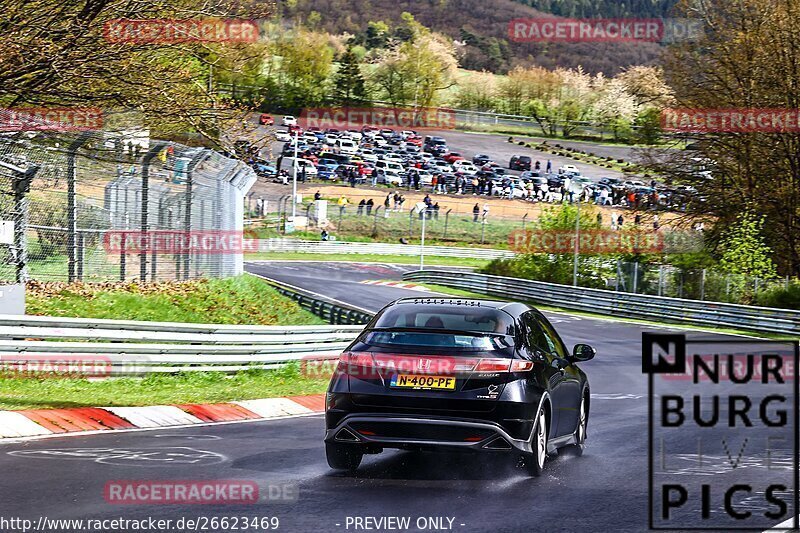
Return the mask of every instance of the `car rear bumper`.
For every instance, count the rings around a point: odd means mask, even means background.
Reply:
[[[368,448],[435,449],[444,449],[479,452],[513,452],[532,453],[531,442],[527,440],[515,439],[499,425],[488,421],[387,414],[354,414],[346,416],[334,427],[326,431],[325,442],[358,445]]]

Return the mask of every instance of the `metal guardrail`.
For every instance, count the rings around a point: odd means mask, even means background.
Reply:
[[[333,324],[364,325],[372,318],[373,313],[315,293],[271,279],[267,277],[251,273],[274,287],[279,293],[292,299],[305,309]]]
[[[339,241],[317,241],[273,238],[258,240],[258,252],[289,252],[331,254],[362,254],[419,256],[422,248],[418,245],[410,245],[383,243],[374,243]],[[509,258],[515,256],[514,252],[503,250],[476,248],[467,248],[440,246],[424,246],[425,255],[445,257],[472,258],[487,259]]]
[[[748,306],[705,301],[689,300],[569,286],[529,280],[463,272],[435,271],[415,271],[404,274],[403,280],[433,283],[505,299],[527,301],[569,309],[605,315],[699,326],[727,327],[740,330],[778,334],[800,335],[800,311]]]
[[[345,325],[323,326],[248,326],[83,319],[8,315],[0,315],[0,371],[12,374],[37,374],[72,373],[98,376],[127,375],[184,371],[219,371],[232,372],[255,368],[273,368],[291,361],[335,358],[361,331],[362,327]]]

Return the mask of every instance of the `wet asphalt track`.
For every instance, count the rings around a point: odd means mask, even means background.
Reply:
[[[483,456],[459,456],[391,451],[367,457],[355,475],[336,474],[327,467],[322,443],[323,419],[321,415],[262,422],[59,438],[0,445],[0,517],[97,518],[170,518],[214,516],[279,517],[281,531],[356,531],[346,527],[348,517],[411,516],[411,531],[419,531],[414,522],[420,517],[452,517],[454,531],[486,532],[527,531],[645,531],[647,527],[647,418],[646,381],[641,372],[640,333],[652,327],[548,313],[568,345],[585,341],[597,346],[597,359],[582,366],[589,375],[593,395],[586,453],[581,458],[563,457],[552,459],[543,478],[529,478],[506,461]],[[110,505],[103,500],[103,489],[106,481],[130,479],[196,480],[201,479],[247,479],[260,484],[297,483],[298,495],[296,501],[233,506],[173,505]],[[246,269],[372,310],[395,298],[422,294],[411,290],[363,284],[363,280],[398,279],[405,266],[280,262],[247,265]],[[80,458],[66,456],[64,450],[93,449]],[[695,333],[691,336],[709,338],[711,334]]]

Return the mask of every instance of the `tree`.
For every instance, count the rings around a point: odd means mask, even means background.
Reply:
[[[348,47],[340,59],[339,64],[339,68],[334,78],[334,95],[338,102],[343,105],[350,105],[356,102],[361,102],[365,100],[367,95],[365,85],[365,81],[360,69],[358,58],[351,47]]]
[[[284,94],[283,98],[286,106],[295,109],[322,104],[326,97],[326,86],[332,68],[333,52],[327,44],[327,35],[305,30],[299,30],[293,36],[285,38],[278,42],[276,46],[276,53],[282,57],[279,69],[279,77],[282,82]]]
[[[395,42],[381,56],[372,79],[373,83],[383,92],[387,100],[395,106],[411,104],[415,107],[431,107],[436,104],[438,92],[450,87],[457,67],[454,48],[451,40],[445,36],[431,32],[414,21],[412,16],[406,23],[408,27],[413,28],[415,32],[413,39],[405,42]]]
[[[748,210],[739,215],[735,224],[725,231],[720,245],[723,251],[720,261],[720,266],[723,271],[732,274],[742,275],[748,278],[757,277],[763,279],[771,279],[776,277],[776,269],[771,257],[773,252],[765,242],[762,233],[765,220],[763,216],[760,217]]]
[[[115,42],[105,32],[106,24],[118,19],[192,19],[215,18],[223,19],[243,17],[237,2],[230,0],[208,3],[197,0],[156,0],[130,3],[124,0],[79,0],[68,2],[53,0],[28,0],[23,5],[17,0],[0,0],[0,107],[36,106],[78,106],[111,109],[135,109],[142,113],[147,124],[155,134],[166,131],[193,131],[216,143],[225,123],[234,123],[247,112],[217,95],[214,79],[221,72],[239,72],[247,62],[258,62],[261,52],[258,44],[203,43],[195,42],[169,43]],[[247,19],[263,18],[272,5],[264,3],[247,12]]]
[[[665,74],[675,93],[675,107],[693,109],[748,109],[767,108],[800,109],[800,53],[797,22],[800,18],[800,0],[707,0],[701,10],[695,2],[683,1],[680,5],[685,12],[702,20],[705,32],[697,41],[672,48],[665,66]],[[717,241],[722,230],[735,222],[744,204],[767,220],[763,233],[764,240],[775,253],[774,260],[780,273],[800,275],[800,131],[736,133],[717,131],[692,136],[700,141],[692,151],[654,151],[646,158],[649,168],[676,183],[692,185],[698,190],[697,199],[688,205],[687,214],[692,217],[716,217],[716,222],[710,230],[710,241]],[[696,171],[698,160],[706,161],[714,169],[710,175]]]

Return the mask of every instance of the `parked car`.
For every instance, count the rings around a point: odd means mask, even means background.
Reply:
[[[472,159],[473,163],[478,166],[482,166],[487,164],[492,161],[490,156],[486,154],[476,154]]]
[[[262,125],[270,125],[268,126],[274,125],[274,119],[271,115],[266,113],[262,113],[259,118],[259,123]]]
[[[530,156],[520,155],[515,155],[511,157],[509,164],[509,170],[527,171],[531,170],[532,160]]]
[[[464,159],[460,153],[456,152],[450,152],[441,157],[446,161],[446,162],[452,164],[456,161],[460,160],[464,160]]]

